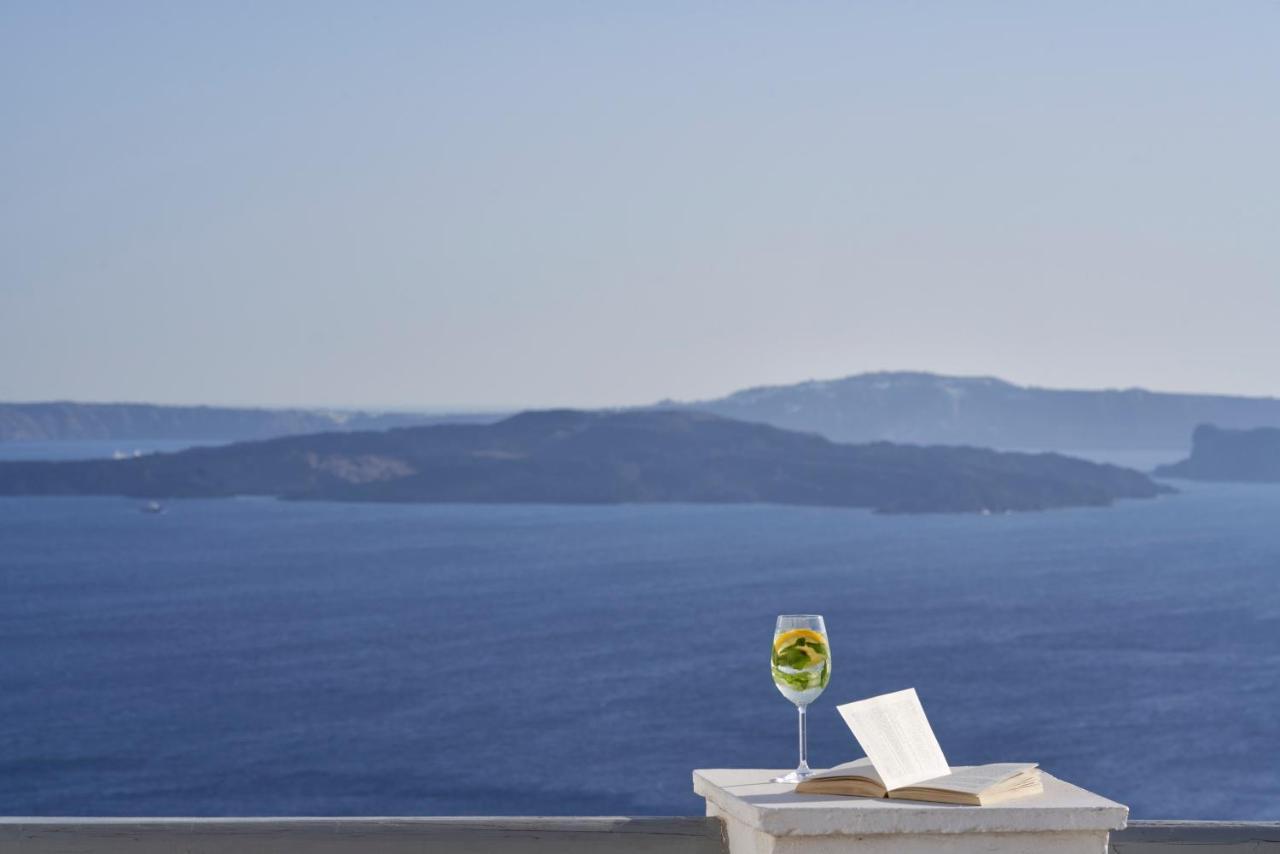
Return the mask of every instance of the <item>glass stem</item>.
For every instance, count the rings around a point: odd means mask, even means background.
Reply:
[[[798,715],[799,759],[798,771],[803,772],[810,770],[807,761],[807,725],[806,705],[797,705]]]

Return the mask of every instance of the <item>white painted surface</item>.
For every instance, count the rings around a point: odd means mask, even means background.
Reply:
[[[854,850],[863,854],[1106,854],[1109,831],[1125,827],[1128,808],[1045,774],[1044,793],[991,806],[979,807],[819,795],[795,795],[791,785],[767,782],[781,771],[754,769],[719,769],[694,771],[694,790],[707,801],[707,815],[724,819],[730,854],[837,854]]]
[[[853,835],[906,833],[1040,832],[1061,831],[1106,831],[1124,828],[1127,818],[1127,807],[1043,773],[1044,793],[991,806],[977,807],[894,800],[794,794],[792,785],[767,782],[782,771],[749,769],[716,769],[694,771],[694,790],[728,815],[772,835]]]

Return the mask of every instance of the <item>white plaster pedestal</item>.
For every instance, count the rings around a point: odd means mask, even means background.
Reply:
[[[752,769],[713,769],[693,772],[694,791],[706,799],[706,814],[725,821],[729,854],[980,854],[1106,854],[1109,831],[1125,828],[1129,808],[1044,774],[1044,793],[985,807],[947,805],[895,800],[794,794],[791,785],[767,782],[784,771]]]

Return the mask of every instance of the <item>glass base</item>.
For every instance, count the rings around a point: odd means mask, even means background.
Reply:
[[[816,773],[805,764],[800,766],[795,770],[776,778],[772,778],[771,782],[782,783],[798,783],[812,776]]]

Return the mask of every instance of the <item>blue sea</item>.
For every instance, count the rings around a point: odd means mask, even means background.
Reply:
[[[1130,805],[1136,818],[1276,820],[1280,804],[1280,487],[1178,484],[1182,494],[1107,508],[993,516],[878,516],[864,511],[766,506],[479,506],[351,505],[248,499],[171,501],[163,514],[140,513],[138,502],[119,498],[0,498],[0,815],[696,814],[689,770],[699,767],[789,767],[795,762],[795,712],[770,683],[767,656],[776,613],[822,612],[830,631],[835,668],[828,692],[810,709],[810,759],[823,766],[860,755],[834,705],[907,686],[916,686],[951,764],[1023,760]]]

